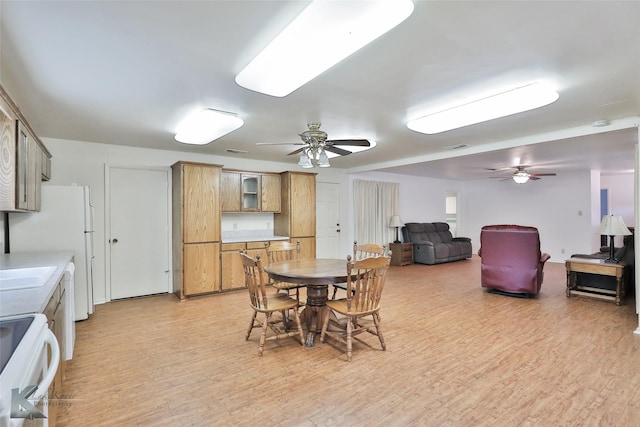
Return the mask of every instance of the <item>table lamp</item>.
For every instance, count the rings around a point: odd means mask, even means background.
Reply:
[[[391,217],[391,218],[389,226],[391,227],[395,227],[395,239],[394,243],[400,243],[399,237],[398,234],[398,229],[404,225],[402,221],[398,215],[395,215]]]
[[[609,236],[610,247],[609,258],[605,260],[605,263],[616,263],[619,261],[614,258],[614,236],[621,235],[630,235],[632,234],[629,229],[625,226],[622,216],[608,215],[602,218],[602,221],[600,226],[601,234]]]

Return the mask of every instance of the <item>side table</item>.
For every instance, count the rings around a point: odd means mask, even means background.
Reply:
[[[413,255],[413,243],[409,242],[410,243],[390,243],[389,248],[392,252],[391,260],[390,264],[393,266],[402,266],[409,265],[413,264],[414,260]]]
[[[604,260],[583,258],[571,258],[565,262],[567,274],[567,285],[566,296],[570,297],[575,294],[576,295],[616,302],[616,306],[624,303],[625,292],[624,285],[624,272],[626,264],[624,262],[612,263],[605,263]],[[615,277],[616,281],[616,287],[615,291],[593,287],[583,286],[577,282],[577,273],[584,273]]]

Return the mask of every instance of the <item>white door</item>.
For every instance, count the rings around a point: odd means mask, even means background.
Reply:
[[[111,299],[116,299],[170,292],[169,269],[170,250],[169,225],[169,172],[161,170],[150,170],[119,168],[109,168],[110,254],[110,283]]]
[[[340,253],[340,206],[339,202],[340,190],[340,185],[332,183],[317,183],[316,188],[316,256],[319,258],[332,258],[341,259],[345,254]]]

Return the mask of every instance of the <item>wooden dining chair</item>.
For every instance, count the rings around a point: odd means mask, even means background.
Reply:
[[[357,241],[354,241],[353,252],[353,261],[359,260],[370,257],[377,257],[385,255],[386,248],[384,245],[382,246],[375,244],[367,243],[358,245]],[[335,300],[337,293],[338,289],[346,290],[346,284],[333,284],[333,292],[332,299]]]
[[[298,312],[298,301],[284,294],[267,295],[266,288],[263,278],[262,263],[259,255],[254,259],[241,250],[240,254],[242,262],[246,285],[248,289],[253,313],[246,337],[248,341],[253,328],[262,327],[258,355],[262,356],[266,340],[279,340],[283,338],[299,336],[301,345],[304,345],[304,336]],[[289,330],[286,323],[287,315],[291,310],[294,314],[297,330]],[[267,337],[267,330],[273,331],[274,335]],[[284,329],[279,328],[279,324],[283,325]],[[259,313],[263,315],[262,319],[258,315]],[[276,317],[274,313],[281,313]]]
[[[354,336],[363,332],[368,332],[378,337],[383,351],[386,349],[381,327],[380,310],[380,301],[390,261],[390,257],[383,256],[366,258],[359,260],[352,261],[351,256],[347,256],[347,289],[346,298],[326,301],[328,309],[325,314],[321,334],[321,342],[324,342],[325,335],[347,344],[347,358],[350,363],[352,359],[352,340]],[[335,317],[338,313],[346,318],[346,330],[328,331],[328,325],[332,313]],[[375,328],[371,328],[371,323],[364,317],[371,316]]]
[[[291,242],[281,241],[265,243],[268,265],[277,262],[299,259],[300,253],[300,241],[298,240],[295,244]],[[290,296],[291,292],[295,290],[295,297],[300,305],[299,290],[300,288],[306,286],[303,284],[290,283],[271,280],[267,283],[279,292],[283,291]]]

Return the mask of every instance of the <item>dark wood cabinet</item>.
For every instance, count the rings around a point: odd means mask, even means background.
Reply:
[[[392,251],[391,261],[391,265],[396,266],[402,266],[409,265],[413,264],[414,260],[413,255],[413,243],[390,243],[388,248]]]

